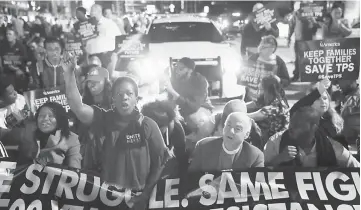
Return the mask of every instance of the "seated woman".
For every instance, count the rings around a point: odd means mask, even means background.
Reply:
[[[321,117],[319,125],[319,130],[324,134],[329,137],[338,141],[346,148],[348,148],[347,143],[343,141],[339,134],[342,132],[344,123],[342,118],[331,105],[331,98],[327,91],[331,84],[331,80],[325,79],[316,84],[316,88],[307,95],[299,100],[290,110],[290,114],[291,116],[302,107],[310,106],[317,110]]]
[[[259,110],[248,114],[249,117],[256,121],[262,131],[263,141],[267,142],[270,137],[276,133],[286,129],[289,123],[289,114],[288,110],[289,106],[284,94],[282,87],[279,80],[273,75],[266,77],[262,80],[262,84],[263,94],[258,98],[257,102],[251,102],[247,104],[247,108],[255,108]]]
[[[78,138],[79,137],[70,131],[67,114],[62,105],[54,102],[47,102],[39,108],[35,116],[35,122],[26,121],[24,128],[16,128],[6,134],[9,139],[9,137],[19,142],[19,155],[18,159],[20,163],[25,163],[31,161],[36,158],[40,159],[42,162],[59,164],[74,168],[81,169],[81,163],[80,144]]]
[[[75,59],[70,62],[63,64],[66,86],[67,99],[71,109],[82,123],[90,126],[90,131],[103,134],[102,165],[101,178],[110,185],[116,186],[119,189],[127,189],[132,191],[135,195],[129,203],[136,209],[145,209],[145,208],[155,185],[159,179],[165,164],[169,157],[168,149],[165,144],[158,126],[153,120],[142,115],[137,108],[138,94],[138,85],[131,77],[119,77],[113,84],[111,93],[112,99],[112,109],[108,110],[103,109],[96,106],[90,106],[83,103],[77,87],[74,71],[75,65]]]

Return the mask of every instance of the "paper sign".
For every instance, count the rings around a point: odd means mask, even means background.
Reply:
[[[346,39],[342,39],[319,40],[315,41],[301,41],[297,42],[297,52],[299,59],[299,68],[301,71],[301,81],[308,82],[312,82],[320,80],[327,76],[330,80],[349,79],[356,79],[359,77],[360,55],[360,38],[350,38]]]
[[[326,4],[325,6],[324,2],[313,2],[311,3],[301,3],[300,10],[300,14],[301,18],[322,18],[325,10],[326,8]]]
[[[147,53],[149,48],[149,44],[145,41],[145,39],[139,36],[128,36],[122,35],[116,37],[116,44],[115,48],[117,51],[120,58],[137,58],[142,57]]]
[[[258,29],[259,30],[263,28],[265,23],[270,23],[270,24],[276,21],[276,12],[277,12],[274,8],[270,8],[264,7],[262,9],[258,10],[257,11],[253,13],[254,19],[253,21],[255,22]]]
[[[74,24],[74,28],[77,34],[79,34],[81,39],[84,41],[97,37],[99,33],[98,32],[97,22],[95,18],[91,18],[83,22],[78,22]]]
[[[65,45],[65,51],[71,53],[76,56],[80,56],[84,54],[83,49],[83,47],[82,42],[80,38],[75,37],[73,38],[68,38]]]

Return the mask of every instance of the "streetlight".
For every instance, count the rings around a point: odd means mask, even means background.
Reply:
[[[204,13],[209,13],[209,6],[204,6]]]
[[[236,17],[240,17],[241,15],[241,13],[237,12],[233,13],[232,12],[232,16]]]
[[[169,8],[171,13],[173,13],[175,8],[175,5],[174,4],[170,4]]]

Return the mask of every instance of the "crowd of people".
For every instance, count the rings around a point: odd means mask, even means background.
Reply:
[[[97,20],[99,35],[85,43],[85,56],[79,58],[70,53],[64,53],[64,45],[61,37],[48,36],[39,17],[31,35],[34,39],[26,41],[18,37],[18,31],[12,26],[6,26],[6,34],[1,53],[2,63],[0,82],[0,145],[18,145],[18,152],[14,157],[19,163],[26,164],[34,161],[57,164],[72,168],[81,169],[101,177],[104,181],[121,189],[131,189],[137,196],[133,197],[134,210],[144,208],[155,184],[163,175],[178,177],[183,176],[188,172],[203,172],[227,170],[246,170],[253,167],[281,167],[285,166],[312,167],[359,167],[359,163],[349,150],[349,145],[359,141],[360,99],[359,87],[356,79],[352,81],[341,80],[334,84],[327,79],[320,81],[311,88],[309,93],[297,102],[293,107],[289,106],[284,90],[291,82],[285,62],[275,54],[277,47],[277,30],[270,25],[264,27],[263,32],[255,31],[249,33],[263,35],[256,36],[253,44],[258,46],[258,52],[248,58],[256,67],[262,76],[257,88],[249,87],[245,97],[229,101],[221,113],[213,113],[214,108],[208,98],[208,83],[204,76],[195,71],[196,64],[191,58],[183,57],[170,71],[170,76],[164,80],[165,91],[152,100],[139,102],[139,82],[133,75],[115,76],[117,59],[117,54],[113,52],[115,37],[121,34],[130,33],[122,20],[117,17],[108,9],[103,10],[100,5],[95,4],[89,13]],[[77,120],[71,127],[64,107],[56,102],[48,102],[39,107],[34,117],[27,116],[25,97],[21,94],[32,88],[47,89],[61,86],[65,87],[67,101]],[[334,18],[339,9],[335,8],[331,13],[332,23],[328,29],[334,35],[336,30],[343,34],[348,30],[342,22]],[[77,8],[77,17],[80,22],[87,20],[85,8]],[[5,148],[0,146],[0,156],[8,156]],[[330,92],[332,86],[340,87],[338,92]],[[19,123],[10,126],[11,116]],[[58,36],[60,28],[51,30]],[[19,56],[21,60],[16,60],[13,56]]]

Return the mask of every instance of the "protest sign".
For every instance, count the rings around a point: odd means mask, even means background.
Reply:
[[[314,18],[318,19],[323,17],[323,15],[326,10],[326,3],[321,1],[319,2],[315,1],[317,2],[310,2],[304,3],[302,2],[300,6],[300,15],[301,19]]]
[[[67,40],[65,44],[65,51],[71,53],[76,56],[82,56],[84,54],[83,49],[82,41],[79,37],[75,36],[73,37],[71,37],[67,38]]]
[[[80,37],[83,41],[85,41],[97,37],[99,33],[98,31],[97,22],[95,18],[91,18],[87,20],[82,22],[78,22],[74,24],[74,28],[76,32]]]
[[[346,79],[356,79],[359,77],[360,55],[360,38],[345,38],[341,39],[337,39],[308,41],[297,41],[297,55],[299,59],[299,68],[301,72],[301,81],[308,82],[314,82],[327,77],[332,80]]]
[[[247,62],[242,65],[243,67],[238,77],[238,84],[248,87],[248,96],[252,99],[256,100],[260,94],[261,93],[262,85],[262,80],[266,77],[277,73],[277,65],[273,64],[266,63],[259,61],[254,61],[249,59]]]
[[[254,21],[257,27],[257,30],[260,30],[265,27],[264,26],[265,23],[270,23],[270,24],[276,21],[277,19],[277,11],[275,8],[269,7],[267,5],[265,6],[259,10],[258,10],[253,13]]]
[[[122,35],[116,37],[115,48],[118,53],[120,59],[121,58],[138,58],[142,57],[148,52],[149,46],[149,45],[145,38],[141,36],[137,35],[130,36]]]
[[[360,173],[359,168],[320,169],[284,168],[280,170],[272,170],[264,168],[258,168],[245,171],[208,173],[204,174],[188,174],[185,180],[176,177],[159,180],[150,197],[148,209],[202,209],[213,210],[217,209],[258,210],[262,209],[279,210],[348,210],[359,209],[359,187]],[[126,189],[119,189],[106,183],[98,177],[89,174],[84,171],[68,169],[58,165],[43,166],[38,164],[32,164],[22,170],[18,169],[14,171],[16,164],[2,161],[0,167],[5,173],[0,175],[0,209],[45,209],[49,210],[68,209],[96,210],[101,209],[130,209],[130,200],[136,193]],[[7,169],[14,170],[7,174]]]
[[[56,88],[46,89],[48,90],[40,89],[29,91],[24,93],[24,96],[26,100],[26,102],[29,107],[31,112],[35,115],[37,109],[47,102],[56,102],[60,104],[65,108],[65,109],[67,113],[70,109],[69,105],[68,105],[65,93],[65,87],[54,87]]]
[[[4,65],[8,65],[19,66],[23,64],[23,57],[19,55],[15,55],[14,53],[9,53],[7,54],[1,57],[3,57],[3,63]]]
[[[8,129],[13,129],[13,128],[18,126],[19,125],[26,119],[30,116],[31,116],[31,113],[27,105],[25,105],[23,109],[20,110],[16,110],[7,116],[6,116],[5,120],[6,126]]]

